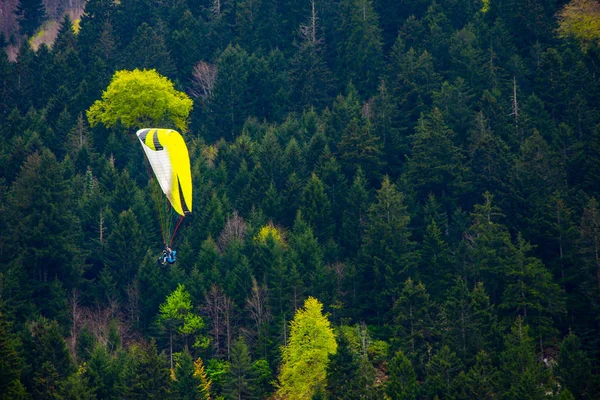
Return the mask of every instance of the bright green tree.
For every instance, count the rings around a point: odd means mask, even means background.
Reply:
[[[290,334],[288,344],[282,348],[282,364],[280,373],[278,394],[285,398],[293,400],[298,399],[310,399],[326,386],[327,376],[326,372],[330,354],[335,354],[337,350],[337,345],[334,334],[327,316],[322,313],[322,305],[316,298],[310,297],[305,302],[303,307],[297,310],[294,319],[290,324]]]
[[[593,44],[600,45],[600,4],[593,0],[572,0],[562,8],[558,15],[559,21],[558,33],[561,38],[565,39],[571,37],[580,42],[581,48],[586,52]]]
[[[122,70],[115,73],[109,85],[102,95],[102,100],[97,100],[86,112],[91,127],[101,123],[108,127],[114,126],[118,121],[127,128],[140,128],[144,126],[159,126],[164,125],[173,126],[185,132],[187,125],[187,119],[193,104],[192,100],[184,93],[177,91],[171,81],[154,70],[140,70],[136,69],[132,71]]]
[[[190,294],[186,290],[184,285],[179,284],[176,290],[172,292],[160,306],[159,311],[158,323],[161,328],[169,334],[169,351],[172,369],[174,364],[173,357],[173,341],[174,335],[180,335],[185,337],[192,336],[194,339],[194,346],[204,346],[206,343],[206,339],[197,334],[204,327],[204,322],[202,318],[193,312],[193,307]]]

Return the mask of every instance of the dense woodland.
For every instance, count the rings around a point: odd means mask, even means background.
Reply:
[[[21,0],[16,9],[20,30],[0,37],[1,47],[20,46],[15,61],[0,53],[0,399],[267,399],[597,399],[600,392],[600,56],[597,36],[577,35],[561,0],[88,0],[80,21],[64,16],[56,41],[33,50],[30,40],[49,17],[41,0]],[[174,265],[156,265],[163,246],[146,163],[134,127],[90,125],[85,112],[101,96],[117,70],[155,69],[195,101],[184,134],[192,162],[194,210],[183,222],[173,243],[179,258]],[[589,17],[598,22],[594,1],[574,0]]]

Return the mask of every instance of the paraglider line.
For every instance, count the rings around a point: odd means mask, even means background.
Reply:
[[[177,223],[170,240],[169,245],[170,246],[172,245],[173,239],[180,225],[185,217],[185,215],[179,217]]]

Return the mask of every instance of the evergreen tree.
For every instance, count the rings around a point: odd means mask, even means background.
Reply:
[[[382,166],[382,146],[378,137],[372,134],[370,124],[361,125],[357,119],[353,119],[347,126],[338,145],[338,150],[343,169],[347,177],[352,177],[360,166],[367,174],[368,181],[373,181],[379,176],[379,172]]]
[[[0,377],[0,399],[4,400],[15,399],[27,399],[25,388],[21,381],[21,372],[23,368],[23,361],[18,351],[19,341],[9,330],[10,326],[7,322],[4,314],[0,313],[0,367],[3,373]]]
[[[208,139],[215,140],[221,137],[231,140],[238,136],[242,126],[248,115],[249,104],[248,89],[250,84],[248,80],[249,74],[248,68],[249,56],[245,50],[238,46],[229,45],[221,54],[217,62],[217,79],[215,83],[213,95],[208,106],[211,111],[206,115],[210,118],[212,135]]]
[[[443,396],[450,392],[456,376],[462,368],[461,363],[454,352],[452,352],[448,346],[443,346],[429,361],[426,365],[426,371],[427,375],[425,381],[425,390],[430,398]]]
[[[316,109],[321,109],[330,103],[333,96],[334,82],[334,77],[324,59],[324,40],[317,12],[315,1],[311,1],[311,13],[308,22],[300,26],[300,42],[290,64],[290,77],[291,88],[290,98],[298,111],[312,106]]]
[[[467,171],[463,163],[464,158],[459,149],[452,143],[454,133],[448,128],[440,111],[436,108],[429,114],[420,118],[415,134],[412,138],[413,144],[410,159],[406,170],[407,178],[414,186],[419,199],[423,200],[431,193],[441,200],[447,210],[451,199],[455,199],[463,193],[465,186],[464,176]]]
[[[468,399],[481,399],[490,400],[498,397],[500,392],[499,387],[500,375],[498,370],[494,365],[489,354],[482,350],[476,356],[476,361],[472,368],[465,372],[463,371],[454,379],[453,392],[455,398]]]
[[[194,362],[187,348],[182,351],[174,354],[175,364],[175,368],[173,374],[174,378],[173,387],[173,391],[181,400],[199,400],[204,398],[200,392],[200,388],[202,383],[199,376],[196,373]]]
[[[363,240],[363,237],[366,226],[367,216],[369,201],[369,194],[366,179],[361,168],[358,168],[352,184],[348,191],[348,195],[346,201],[346,206],[343,211],[342,224],[342,236],[341,240],[343,251],[350,256],[354,256],[358,250]]]
[[[567,389],[571,391],[576,398],[589,398],[593,397],[591,384],[591,362],[587,353],[583,350],[581,341],[573,332],[569,332],[569,335],[564,338],[561,344],[555,374],[561,383]]]
[[[374,94],[379,83],[379,77],[383,68],[382,38],[377,15],[370,0],[345,0],[340,3],[340,13],[338,29],[338,46],[337,50],[339,63],[338,70],[344,84],[353,82],[361,95],[365,97]]]
[[[225,386],[225,398],[230,399],[253,399],[257,398],[256,393],[255,372],[253,366],[249,349],[243,337],[240,336],[234,343],[231,350],[231,365],[227,373],[227,378]]]
[[[361,296],[364,300],[365,309],[376,313],[387,312],[399,297],[401,290],[401,282],[414,275],[418,260],[418,255],[414,248],[415,243],[411,240],[410,217],[404,204],[404,196],[386,176],[383,181],[381,189],[377,193],[376,202],[369,207],[368,219],[361,252],[360,261],[362,268]]]
[[[505,398],[510,399],[520,399],[525,398],[540,399],[544,397],[544,387],[547,383],[547,372],[543,370],[541,365],[536,356],[534,343],[532,339],[529,335],[529,327],[525,325],[522,318],[518,317],[512,327],[510,332],[505,336],[505,348],[501,355],[501,362],[502,386]]]
[[[565,305],[558,285],[552,281],[551,273],[545,267],[540,260],[529,255],[532,247],[519,235],[517,239],[516,256],[514,263],[505,266],[504,272],[506,276],[506,285],[499,308],[510,311],[512,315],[516,314],[523,317],[524,322],[529,323],[542,343],[542,338],[547,338],[554,334],[552,317],[557,317],[565,312]]]
[[[19,25],[23,33],[27,36],[31,37],[47,18],[44,4],[42,0],[24,0],[19,2],[15,13],[19,19]]]
[[[28,349],[27,370],[24,371],[26,378],[26,384],[36,400],[37,399],[47,398],[47,396],[57,396],[61,385],[74,370],[72,361],[69,354],[65,341],[61,335],[59,326],[56,320],[51,321],[41,317],[35,321],[31,322],[29,334],[24,340],[23,346]]]
[[[125,364],[124,381],[126,389],[124,395],[133,399],[161,399],[169,396],[171,384],[168,367],[168,362],[163,353],[159,354],[154,340],[146,345],[132,345],[128,350],[128,359]]]
[[[402,350],[398,350],[397,352],[391,360],[389,366],[390,377],[386,385],[386,393],[391,399],[406,400],[413,400],[418,398],[418,387],[417,378],[412,363],[404,354]]]
[[[59,279],[69,290],[80,280],[83,269],[83,253],[80,246],[81,232],[78,220],[75,213],[75,200],[73,190],[65,175],[63,167],[49,150],[43,150],[28,157],[11,188],[8,199],[9,209],[8,218],[11,241],[9,249],[21,263],[28,276],[28,281],[22,283],[27,287],[37,288],[41,290],[34,300],[41,305],[52,300],[44,297],[49,293],[42,289],[55,279]]]
[[[326,194],[323,183],[316,174],[313,174],[302,191],[302,195],[299,207],[303,217],[312,229],[316,237],[324,244],[329,239],[333,233],[333,225],[331,205],[330,200]]]
[[[138,28],[135,35],[126,49],[123,53],[123,64],[126,69],[155,69],[162,75],[172,78],[176,77],[176,68],[166,44],[160,25],[156,29],[144,21]]]
[[[429,295],[422,283],[415,283],[412,279],[408,278],[404,284],[398,300],[395,304],[393,309],[395,326],[394,326],[398,342],[399,349],[409,358],[419,378],[424,377],[425,367],[428,349],[431,345],[433,332],[432,328],[433,322],[432,306]]]

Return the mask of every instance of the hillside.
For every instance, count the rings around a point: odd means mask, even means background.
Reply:
[[[203,399],[594,399],[600,392],[600,33],[600,11],[593,0],[534,0],[277,0],[90,0],[85,4],[25,0],[0,6],[2,30],[0,76],[0,399],[122,399],[126,398]],[[152,151],[170,150],[167,183],[160,181]],[[156,262],[167,245],[176,251],[176,262]],[[56,37],[39,40],[40,31],[48,34],[56,20]],[[9,9],[21,14],[21,20],[6,17]]]

